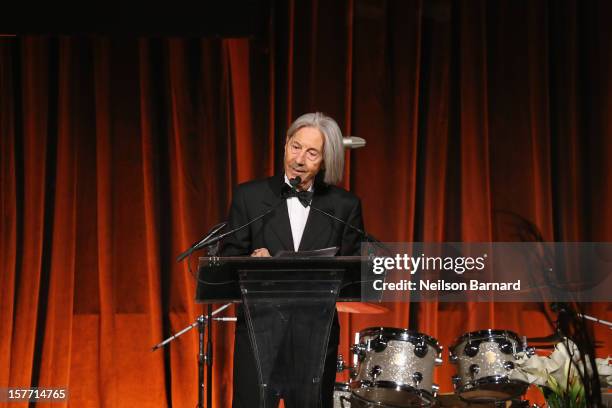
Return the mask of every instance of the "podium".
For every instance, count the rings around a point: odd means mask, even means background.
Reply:
[[[202,303],[223,302],[242,302],[242,310],[257,365],[261,407],[266,408],[264,395],[272,390],[282,395],[291,392],[300,394],[299,404],[305,408],[321,407],[321,382],[329,337],[335,313],[336,300],[351,301],[360,301],[361,257],[296,258],[206,257],[199,260],[196,302]]]

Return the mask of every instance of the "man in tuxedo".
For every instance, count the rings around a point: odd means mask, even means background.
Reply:
[[[284,154],[284,173],[265,179],[248,182],[240,185],[234,191],[230,212],[228,228],[232,229],[244,224],[273,208],[271,213],[225,240],[223,244],[222,255],[227,256],[249,255],[255,257],[273,256],[282,250],[299,251],[338,247],[338,255],[359,255],[362,237],[353,229],[311,208],[315,207],[331,214],[362,230],[363,226],[360,200],[353,194],[335,185],[341,181],[344,170],[344,151],[341,131],[333,119],[320,113],[309,113],[299,117],[288,129]],[[238,318],[236,329],[234,361],[234,408],[248,408],[259,407],[261,397],[258,382],[258,372],[241,307],[237,310]],[[321,386],[323,407],[333,407],[332,399],[335,380],[335,363],[339,338],[339,325],[335,315],[330,335]],[[265,397],[267,407],[276,407],[281,396],[287,408],[292,408],[299,405],[299,390],[288,387],[282,390],[267,389]],[[290,384],[291,370],[281,369],[276,374]],[[299,353],[285,344],[285,350],[278,355],[286,355],[285,360],[292,360],[291,353]],[[280,361],[276,366],[287,366],[287,361]]]

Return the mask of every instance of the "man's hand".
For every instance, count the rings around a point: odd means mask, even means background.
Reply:
[[[251,257],[271,257],[271,256],[267,248],[257,248],[259,249],[255,249],[251,255]]]

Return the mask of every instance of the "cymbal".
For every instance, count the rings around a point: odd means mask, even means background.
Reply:
[[[557,333],[553,333],[553,334],[547,336],[539,337],[528,337],[527,340],[528,343],[555,343],[559,342],[563,340],[563,337],[561,336]]]
[[[548,336],[540,337],[535,337],[527,338],[528,344],[537,343],[550,343],[547,345],[541,345],[533,346],[537,349],[549,349],[554,348],[555,344],[563,341],[563,337],[560,334],[556,333]],[[594,345],[595,348],[599,348],[603,347],[603,342],[595,340]]]
[[[390,310],[386,307],[381,305],[369,303],[361,302],[337,302],[336,307],[338,312],[343,312],[361,314],[380,314],[388,312]]]

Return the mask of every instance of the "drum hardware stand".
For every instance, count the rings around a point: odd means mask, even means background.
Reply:
[[[594,352],[596,345],[595,339],[591,337],[586,329],[584,321],[589,320],[612,329],[612,323],[583,313],[579,313],[577,305],[571,303],[557,302],[550,303],[550,309],[557,314],[556,329],[556,334],[560,336],[567,349],[570,349],[568,341],[574,342],[580,357],[584,369],[589,361],[594,368],[595,364]],[[587,406],[600,406],[602,403],[602,398],[599,379],[594,373],[590,373],[585,369],[581,378],[584,389],[584,399]]]
[[[356,374],[357,365],[350,366],[345,363],[343,355],[339,354],[337,358],[336,366],[336,370],[339,374],[345,370],[349,370],[349,377],[354,378]],[[341,408],[346,408],[350,407],[350,398],[348,398],[343,395],[339,397]],[[347,403],[347,405],[344,404]]]
[[[345,370],[349,370],[349,378],[353,378],[356,372],[356,366],[354,365],[350,366],[345,363],[344,359],[342,354],[339,354],[337,358],[336,366],[336,370],[339,374]]]
[[[571,317],[573,314],[577,317],[597,323],[607,327],[612,330],[612,322],[597,318],[596,317],[575,311],[568,307],[568,305],[563,303],[557,303],[553,302],[550,307],[552,311],[557,313],[560,317],[564,314]],[[559,319],[556,323],[560,323]]]
[[[197,326],[199,337],[198,368],[198,401],[197,408],[204,408],[204,363],[207,367],[207,377],[206,398],[207,402],[206,407],[212,407],[212,365],[213,361],[212,346],[212,326],[211,322],[215,320],[227,322],[238,320],[234,317],[221,317],[215,318],[214,316],[229,307],[232,303],[228,303],[212,312],[212,305],[208,304],[208,312],[206,316],[202,315],[198,316],[194,322],[188,326],[153,347],[151,351],[156,351]],[[208,326],[208,332],[206,348],[204,344],[204,335],[206,326]]]

